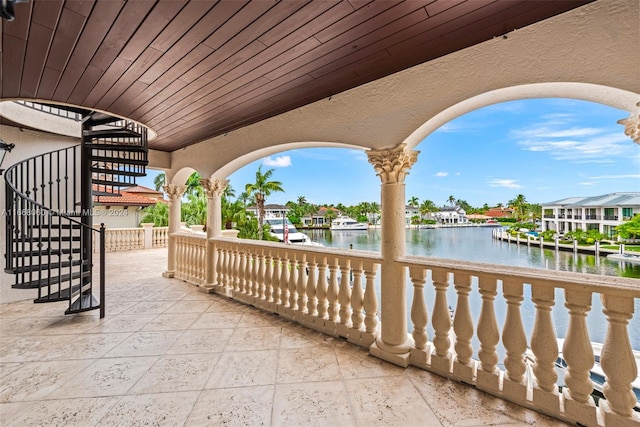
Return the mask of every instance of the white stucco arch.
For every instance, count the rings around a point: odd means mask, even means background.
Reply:
[[[187,181],[190,176],[195,172],[200,172],[193,168],[189,167],[184,167],[171,174],[167,172],[166,181],[167,184],[184,185]],[[203,176],[202,174],[199,175]]]
[[[307,142],[297,142],[281,144],[260,149],[246,154],[234,159],[211,174],[211,178],[225,179],[234,172],[250,163],[268,156],[295,149],[314,148],[336,148],[363,149],[363,147],[356,146],[348,144],[335,142],[305,141]]]
[[[473,97],[458,103],[433,116],[417,129],[404,141],[409,149],[413,149],[429,135],[445,124],[458,117],[475,110],[491,105],[509,101],[539,98],[566,98],[584,100],[606,105],[623,110],[637,116],[640,111],[640,95],[632,92],[606,86],[579,82],[547,82],[499,88]],[[621,125],[621,133],[625,132]],[[628,117],[619,117],[623,119]]]

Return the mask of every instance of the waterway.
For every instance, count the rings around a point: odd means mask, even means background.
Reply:
[[[545,249],[541,250],[537,245],[528,246],[499,241],[492,238],[493,227],[462,227],[456,228],[422,229],[406,229],[406,254],[476,262],[576,272],[606,276],[623,276],[637,279],[640,288],[640,266],[611,260],[604,257]],[[314,240],[328,247],[374,251],[380,251],[381,237],[379,228],[366,231],[302,230]],[[592,297],[592,308],[587,317],[590,339],[595,342],[603,342],[606,334],[607,321],[602,311],[602,305],[598,294]],[[559,339],[565,336],[569,319],[567,310],[564,306],[563,290],[557,289],[556,294],[556,303],[552,311]],[[521,307],[523,320],[526,332],[530,336],[535,316],[535,308],[531,300],[530,286],[525,286],[525,298]],[[634,316],[628,326],[629,335],[632,347],[640,352],[640,299],[636,299]],[[470,298],[472,313],[476,325],[479,316],[481,299],[477,289],[477,283],[472,283],[473,291]],[[496,317],[499,324],[503,324],[506,314],[506,303],[500,293],[496,299]],[[426,298],[429,311],[433,306],[434,293],[430,286],[425,286]],[[455,308],[456,296],[455,291],[452,286],[447,295],[449,305]],[[412,294],[411,285],[409,281],[408,303],[410,308]],[[480,343],[474,341],[474,351]],[[429,329],[429,336],[433,337],[433,331]],[[410,317],[408,323],[411,330]]]

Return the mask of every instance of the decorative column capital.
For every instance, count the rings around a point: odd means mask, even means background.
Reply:
[[[406,176],[412,165],[416,162],[419,151],[407,150],[406,145],[403,143],[394,148],[379,150],[369,150],[367,153],[369,162],[373,165],[377,174],[381,179],[382,183],[400,183],[404,182]]]
[[[209,178],[201,178],[200,182],[202,186],[205,191],[208,198],[216,197],[220,197],[229,184],[229,180],[225,179]]]
[[[168,184],[163,186],[163,189],[167,194],[170,200],[170,201],[174,201],[178,200],[182,197],[186,190],[186,186],[185,185],[173,184]]]
[[[640,114],[634,115],[632,115],[625,119],[618,120],[617,123],[623,125],[625,128],[625,134],[631,138],[635,143],[640,144]]]

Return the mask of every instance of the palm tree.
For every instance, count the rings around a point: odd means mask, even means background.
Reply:
[[[429,200],[425,200],[421,203],[419,207],[420,213],[424,216],[428,216],[430,213],[438,211],[438,209],[433,201]]]
[[[198,172],[194,172],[187,180],[186,185],[186,189],[185,194],[190,195],[194,194],[197,195],[204,194],[200,181],[201,177]]]
[[[452,195],[450,195],[447,200],[450,205],[453,206],[454,206],[456,200],[454,196]]]
[[[418,207],[419,205],[419,200],[417,197],[413,196],[407,202],[408,206],[413,207]]]
[[[325,224],[327,221],[329,224],[333,221],[332,220],[336,218],[336,214],[334,210],[328,207],[324,216],[325,220]]]
[[[522,220],[525,216],[527,204],[526,197],[520,193],[516,198],[509,201],[508,204],[511,207],[515,209],[516,215],[516,220]]]
[[[297,198],[297,202],[299,206],[303,206],[307,204],[307,201],[305,196],[300,196]]]
[[[260,165],[256,173],[256,182],[251,184],[246,184],[245,190],[249,195],[253,196],[258,212],[258,222],[260,233],[260,240],[262,240],[263,235],[262,231],[263,227],[265,212],[264,206],[266,198],[274,192],[284,192],[281,181],[269,181],[274,172],[274,169],[270,169],[263,173],[262,172],[262,165]]]
[[[165,185],[166,181],[166,175],[164,172],[159,174],[155,177],[153,183],[154,181],[155,190],[158,191],[162,191],[162,187]]]

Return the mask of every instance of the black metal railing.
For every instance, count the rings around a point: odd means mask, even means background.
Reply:
[[[78,159],[79,145],[29,158],[12,166],[5,171],[6,193],[6,271],[15,275],[14,289],[39,289],[35,302],[68,301],[67,314],[101,308],[104,304],[104,283],[100,281],[98,289],[94,289],[93,274],[93,254],[85,249],[91,242],[85,241],[97,235],[102,249],[104,245],[104,230],[88,227],[76,218],[83,214],[77,210],[79,199],[79,178],[76,165]],[[99,257],[105,257],[102,250]],[[89,233],[82,232],[88,228]]]
[[[23,106],[29,108],[49,114],[73,120],[78,122],[82,120],[82,114],[62,107],[59,108],[48,104],[37,103],[28,101],[14,101],[15,103]]]

